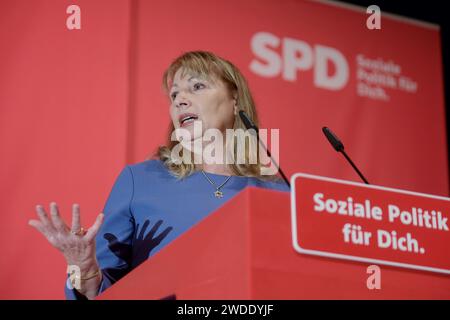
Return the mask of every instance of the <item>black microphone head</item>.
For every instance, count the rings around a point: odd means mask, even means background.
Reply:
[[[344,146],[343,144],[335,134],[327,127],[323,127],[322,130],[325,135],[330,143],[337,152],[340,152],[344,150]]]
[[[253,123],[246,113],[242,110],[240,110],[239,113],[239,115],[244,124],[247,129],[247,130],[254,129],[255,131],[259,131],[258,130],[257,126]]]

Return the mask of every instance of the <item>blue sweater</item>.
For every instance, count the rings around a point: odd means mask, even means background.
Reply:
[[[160,160],[149,160],[136,164],[127,166],[122,170],[115,183],[108,198],[103,211],[105,215],[104,222],[96,237],[96,256],[103,275],[99,290],[101,293],[141,263],[162,249],[172,241],[213,212],[248,186],[268,188],[283,191],[290,191],[284,182],[265,182],[256,178],[233,176],[221,189],[224,198],[218,198],[214,196],[215,189],[206,179],[201,172],[196,172],[184,179],[180,180],[171,175]],[[65,288],[66,299],[81,299],[86,298],[74,290],[68,278]],[[208,177],[218,186],[226,180],[226,176],[208,173]]]

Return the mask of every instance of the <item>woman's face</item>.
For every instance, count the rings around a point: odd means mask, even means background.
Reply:
[[[236,102],[234,98],[229,92],[226,86],[222,81],[217,79],[209,80],[197,77],[186,72],[182,78],[182,69],[179,69],[174,75],[172,87],[170,89],[169,93],[171,101],[170,114],[175,128],[183,128],[189,131],[193,140],[202,137],[206,129],[217,129],[224,133],[226,129],[233,128],[235,115],[237,111]],[[201,121],[202,128],[202,132],[194,132],[194,121]]]

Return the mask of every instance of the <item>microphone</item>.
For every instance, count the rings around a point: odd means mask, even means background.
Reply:
[[[247,130],[254,129],[259,137],[258,129],[257,126],[253,123],[246,113],[242,110],[240,110],[239,113],[240,117],[244,124],[247,129]]]
[[[270,152],[265,145],[259,138],[259,130],[258,128],[243,110],[239,110],[239,115],[245,126],[247,130],[251,129],[255,130],[258,142],[264,149],[280,173],[285,183],[291,188],[290,182],[284,173],[281,168],[272,156]]]
[[[327,127],[323,127],[322,130],[328,140],[333,147],[337,152],[341,152],[347,160],[358,174],[363,181],[367,184],[369,184],[369,183],[353,162],[348,156],[344,150],[344,146],[343,144],[337,136]]]

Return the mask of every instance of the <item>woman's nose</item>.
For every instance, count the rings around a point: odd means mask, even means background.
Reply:
[[[175,103],[176,107],[189,107],[191,103],[184,93],[181,92],[177,95]]]

